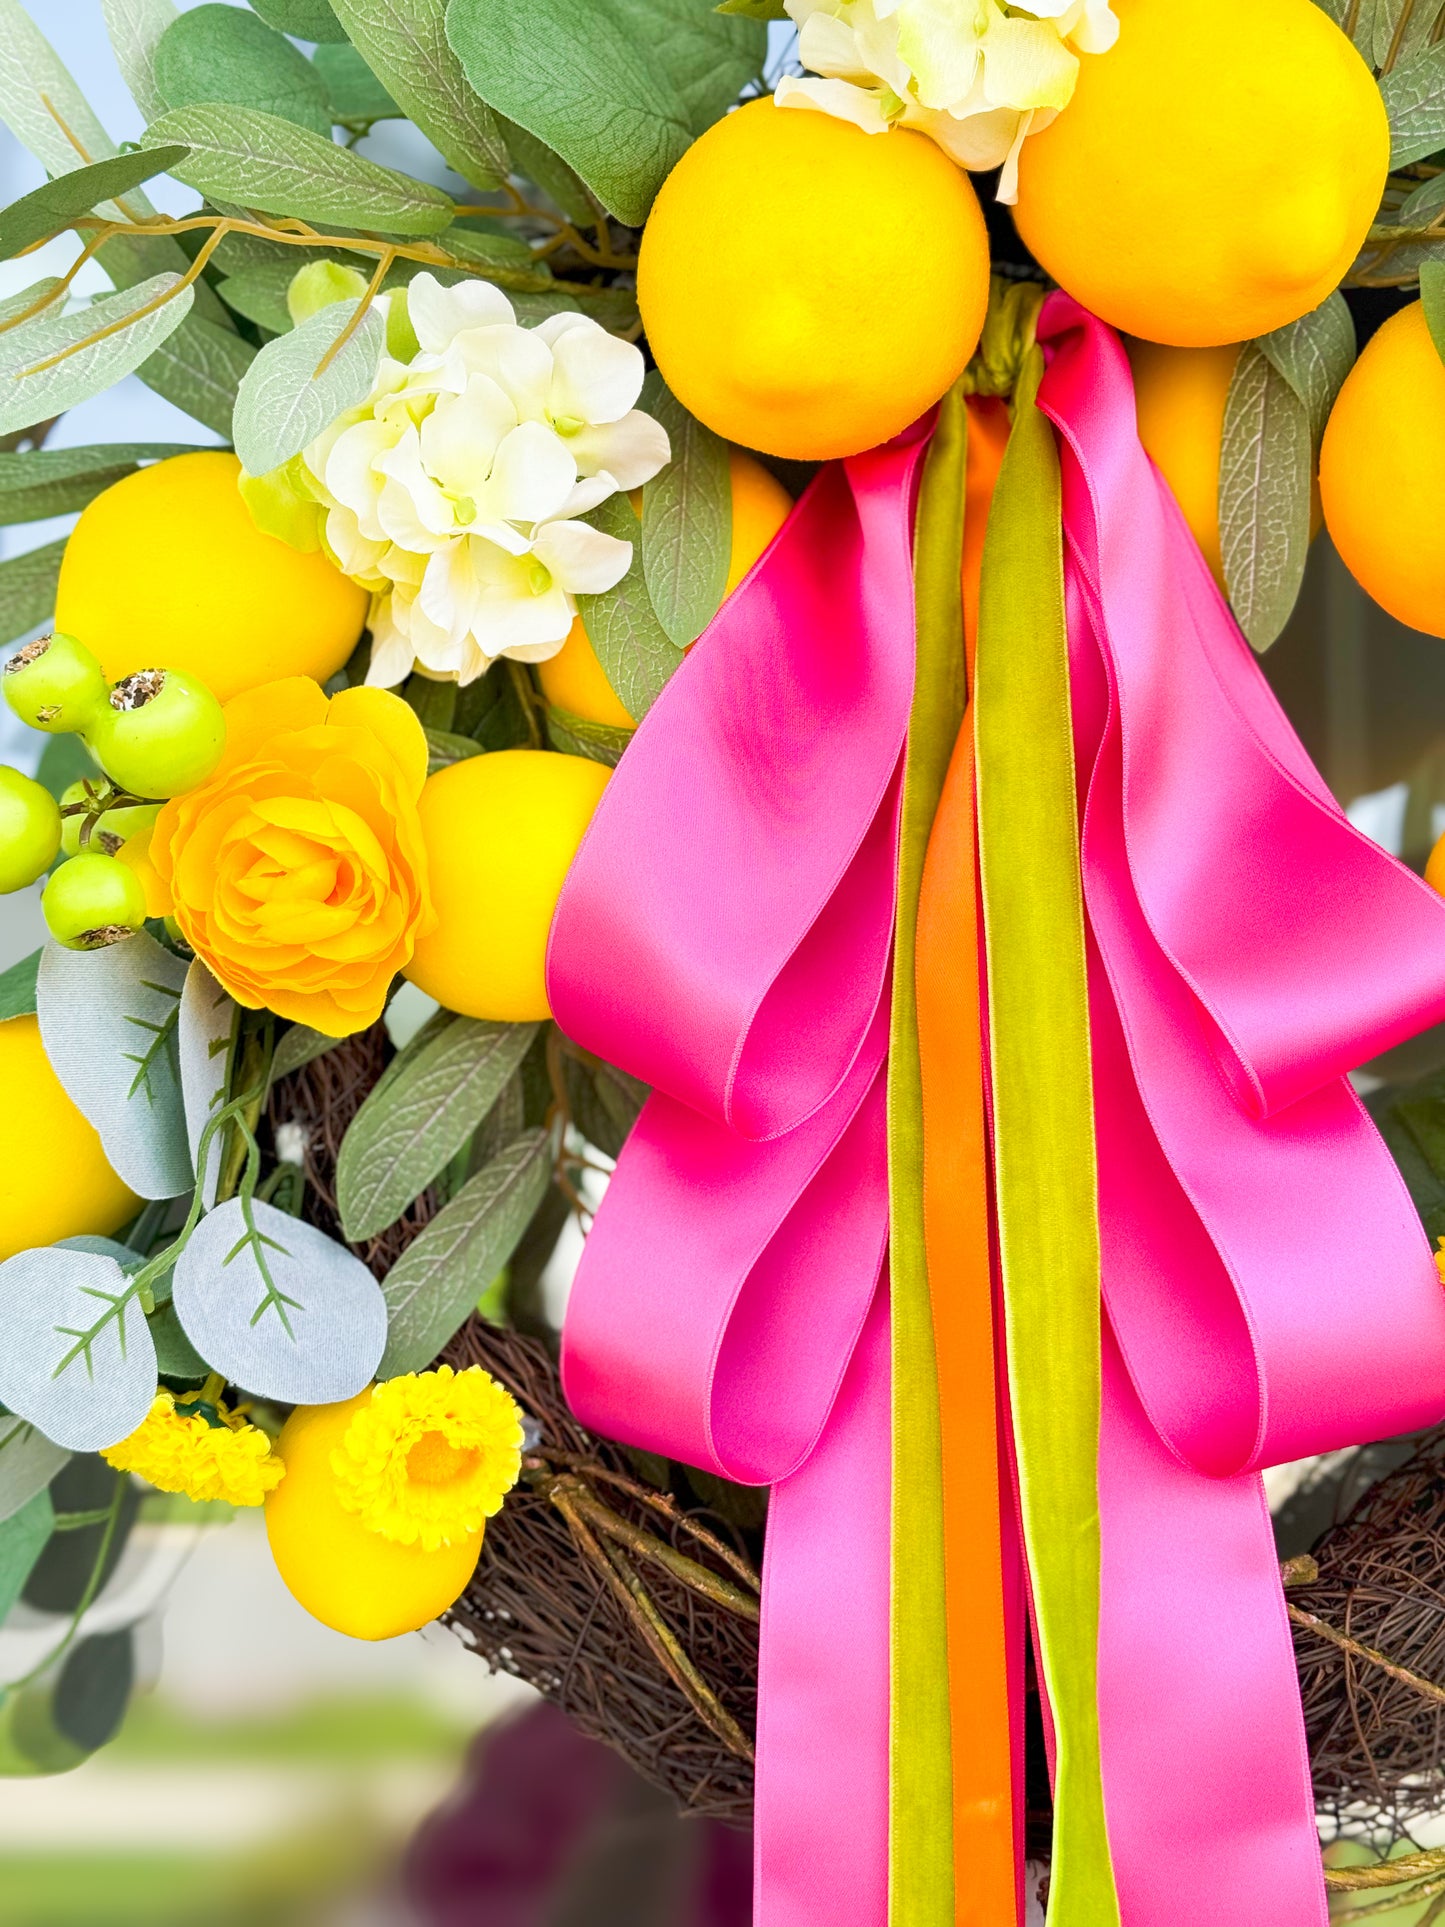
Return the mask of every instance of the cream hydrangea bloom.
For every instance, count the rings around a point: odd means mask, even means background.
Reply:
[[[369,400],[331,425],[302,455],[310,486],[324,507],[324,543],[342,570],[373,590],[371,683],[391,687],[417,666],[432,677],[469,683],[503,655],[540,662],[560,649],[575,614],[575,595],[600,593],[616,585],[630,565],[632,547],[576,519],[615,493],[647,482],[671,458],[667,434],[656,420],[636,408],[645,369],[641,352],[578,313],[559,313],[532,330],[519,325],[509,300],[489,282],[469,281],[447,288],[425,272],[410,282],[407,312],[420,349],[408,363],[383,355]]]
[[[991,0],[784,0],[788,14],[799,25],[799,57],[811,75],[781,79],[775,95],[777,105],[818,109],[852,121],[866,132],[881,133],[898,124],[928,134],[966,169],[1002,168],[998,198],[1011,203],[1016,197],[1018,153],[1025,137],[1049,124],[1072,97],[1081,54],[1105,52],[1117,39],[1119,25],[1108,0],[1035,0],[1026,8]]]

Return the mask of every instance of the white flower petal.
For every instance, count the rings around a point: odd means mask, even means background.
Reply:
[[[532,536],[519,530],[506,522],[478,522],[471,525],[466,532],[468,537],[496,547],[509,556],[523,556],[529,554],[533,545]]]
[[[1046,22],[999,15],[990,25],[983,43],[984,85],[990,103],[1023,111],[1039,107],[1064,108],[1072,97],[1080,61]]]
[[[654,477],[672,458],[667,432],[655,418],[636,409],[619,421],[587,428],[568,438],[566,445],[582,475],[589,476],[605,470],[622,490],[634,489]]]
[[[604,469],[595,474],[579,480],[574,486],[559,512],[557,519],[564,519],[583,515],[619,491],[619,485],[615,477]]]
[[[473,375],[462,395],[441,397],[420,428],[421,457],[429,474],[447,491],[455,495],[475,496],[488,480],[500,441],[518,425],[517,411],[503,390],[487,375]]]
[[[562,310],[542,320],[531,332],[553,349],[562,335],[575,328],[586,328],[593,325],[590,318],[575,310]]]
[[[490,547],[465,538],[432,556],[412,610],[412,640],[420,658],[431,668],[447,669],[450,665],[440,639],[445,636],[447,647],[456,648],[471,629],[483,588],[473,564],[473,549]],[[419,629],[416,616],[424,617],[429,629]]]
[[[869,72],[878,76],[889,89],[901,96],[910,86],[910,70],[898,51],[899,21],[885,16],[879,17],[875,8],[861,3],[852,9],[849,16],[860,55]],[[957,4],[968,4],[970,0],[957,0]]]
[[[397,604],[404,599],[400,592],[374,597],[368,623],[372,636],[372,646],[366,681],[370,687],[394,688],[410,674],[415,658],[408,636],[396,620]]]
[[[584,325],[561,331],[551,346],[554,367],[547,413],[554,423],[602,424],[616,422],[633,408],[641,391],[645,370],[644,356],[635,345],[612,335],[594,322],[578,316]]]
[[[477,638],[490,653],[530,661],[543,660],[557,651],[570,630],[575,614],[575,605],[555,582],[538,593],[529,593],[525,597],[494,593],[485,597],[477,625]]]
[[[779,79],[774,96],[775,106],[787,108],[803,108],[824,112],[850,122],[869,134],[884,134],[890,130],[879,96],[842,80],[802,78],[786,75]]]
[[[823,77],[839,79],[866,86],[871,85],[876,77],[865,63],[854,30],[842,18],[816,11],[803,25],[799,36],[798,57],[806,68]]]
[[[363,535],[355,512],[337,503],[328,510],[323,534],[325,545],[339,569],[345,574],[365,582],[375,577],[386,548],[385,540],[372,540]]]
[[[928,108],[949,108],[966,96],[973,85],[981,56],[979,27],[973,9],[957,0],[904,0],[899,10],[897,46],[899,58],[913,74],[918,102]]]
[[[557,514],[577,479],[577,465],[566,443],[550,428],[538,422],[525,421],[504,438],[498,447],[489,482],[477,494],[478,509],[489,519],[531,524]]]
[[[355,423],[338,436],[332,445],[320,479],[331,500],[351,510],[358,520],[360,531],[368,540],[381,540],[383,532],[376,520],[376,505],[382,484],[374,464],[393,449],[402,431],[369,418]]]
[[[476,327],[515,323],[515,312],[504,294],[494,284],[481,280],[467,280],[445,288],[432,274],[424,272],[415,276],[408,286],[408,314],[422,351],[441,354],[459,332]]]
[[[411,428],[395,447],[377,458],[376,467],[385,478],[377,504],[377,517],[390,541],[406,551],[425,553],[454,538],[458,527],[455,507],[427,472],[422,459],[419,433]]]
[[[633,544],[607,535],[580,521],[552,521],[537,531],[533,553],[568,594],[599,594],[611,589],[624,577],[632,561]]]
[[[552,350],[533,332],[518,326],[468,329],[456,335],[447,352],[450,376],[460,391],[467,383],[457,377],[484,374],[496,382],[511,399],[520,420],[544,421],[553,372]]]
[[[903,118],[903,125],[929,135],[961,166],[973,170],[985,170],[1003,165],[1027,117],[1007,108],[974,113],[962,119],[951,113],[909,107]]]

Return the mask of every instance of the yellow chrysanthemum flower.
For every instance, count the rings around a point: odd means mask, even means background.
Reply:
[[[445,1364],[435,1370],[401,1376],[374,1386],[370,1401],[357,1412],[331,1459],[338,1502],[371,1530],[393,1541],[433,1551],[479,1530],[497,1511],[521,1472],[522,1414],[510,1394],[478,1365],[458,1373]]]
[[[218,1403],[202,1405],[200,1400],[178,1402],[172,1392],[159,1390],[144,1421],[129,1435],[101,1455],[118,1470],[134,1472],[162,1491],[180,1493],[196,1501],[221,1500],[235,1506],[260,1506],[286,1473],[266,1434]]]

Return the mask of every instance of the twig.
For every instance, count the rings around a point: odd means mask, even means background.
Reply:
[[[1357,1891],[1396,1886],[1440,1872],[1445,1872],[1445,1848],[1436,1848],[1365,1866],[1345,1868],[1326,1868],[1325,1885],[1334,1891]]]
[[[373,277],[346,326],[327,349],[313,372],[313,379],[319,379],[356,333],[381,289],[382,285],[396,258],[396,251],[389,247],[379,258]]]
[[[1445,1875],[1441,1875],[1421,1885],[1405,1896],[1393,1894],[1365,1906],[1348,1910],[1336,1917],[1336,1927],[1343,1927],[1343,1923],[1352,1923],[1387,1914],[1396,1913],[1406,1904],[1411,1905],[1440,1896],[1445,1895]]]
[[[1286,1609],[1292,1621],[1331,1643],[1352,1656],[1368,1662],[1419,1693],[1441,1704],[1445,1704],[1445,1689],[1389,1659],[1384,1653],[1363,1644],[1287,1600]]]

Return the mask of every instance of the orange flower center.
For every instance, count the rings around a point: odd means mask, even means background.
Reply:
[[[452,1445],[440,1431],[431,1430],[422,1434],[407,1456],[407,1473],[410,1481],[426,1485],[440,1485],[448,1483],[473,1470],[479,1457],[474,1449],[460,1449]]]

